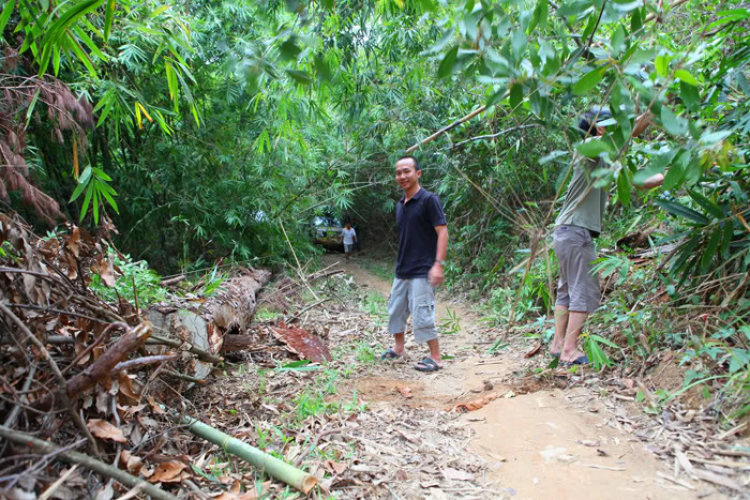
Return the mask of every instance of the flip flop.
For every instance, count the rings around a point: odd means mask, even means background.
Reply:
[[[402,357],[402,355],[397,353],[391,348],[388,349],[388,350],[383,353],[380,357],[381,360],[391,360],[396,359]]]
[[[551,356],[555,359],[559,359],[560,357],[560,353],[558,352],[559,353],[554,353],[550,352]]]
[[[583,355],[570,362],[565,362],[561,363],[565,366],[580,365],[587,365],[589,364],[589,360],[587,356]]]
[[[432,359],[430,357],[426,357],[416,365],[414,365],[414,369],[418,371],[425,372],[432,372],[440,370],[441,367]]]

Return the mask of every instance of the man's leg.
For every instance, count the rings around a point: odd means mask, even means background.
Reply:
[[[577,341],[583,329],[584,324],[589,314],[599,308],[600,292],[598,277],[592,271],[592,263],[596,258],[596,253],[591,235],[587,229],[581,228],[573,228],[571,235],[575,236],[575,244],[571,249],[570,257],[567,268],[567,273],[570,300],[569,307],[569,316],[565,340],[560,360],[566,362],[573,362],[580,358],[586,359],[584,354],[577,346]]]
[[[434,339],[427,342],[430,350],[430,356],[435,362],[438,366],[442,366],[438,339]]]
[[[440,352],[436,325],[435,324],[435,305],[434,288],[429,283],[426,278],[412,279],[412,286],[410,292],[410,307],[412,311],[412,322],[416,343],[427,343],[430,350],[430,358],[438,367],[442,367],[442,360]],[[415,368],[419,369],[426,368],[429,372],[429,367],[420,362]]]
[[[562,229],[556,228],[554,234],[554,245],[557,258],[560,275],[558,282],[555,309],[555,333],[551,348],[551,354],[559,356],[563,349],[569,321],[569,301],[570,301],[567,277],[570,256],[569,247],[566,243],[568,235],[568,228]]]
[[[566,336],[569,320],[569,312],[566,306],[557,305],[555,308],[555,333],[551,348],[551,352],[554,354],[559,354],[563,351],[563,347],[565,343]]]
[[[403,355],[405,348],[405,334],[406,333],[403,332],[394,334],[394,344],[393,351],[399,355]]]
[[[398,278],[394,278],[394,280],[388,304],[389,321],[388,330],[390,334],[394,336],[394,347],[391,349],[395,355],[400,356],[404,355],[405,336],[404,332],[409,314],[409,280],[402,280]],[[388,350],[383,356],[387,359],[393,356],[388,356]]]
[[[565,335],[565,339],[560,358],[561,361],[567,362],[571,362],[585,355],[585,354],[577,348],[577,340],[583,329],[584,324],[589,313],[586,312],[569,311],[569,318],[567,321],[567,332]]]

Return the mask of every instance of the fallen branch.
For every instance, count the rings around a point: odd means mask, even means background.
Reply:
[[[20,413],[23,403],[22,401],[18,400],[16,404],[8,415],[4,423],[5,426],[11,428],[13,427],[17,418]],[[36,365],[32,364],[30,366],[28,375],[21,390],[22,393],[27,393],[30,387],[34,377],[36,373]],[[19,396],[20,399],[24,396]]]
[[[104,340],[104,337],[108,334],[110,329],[117,327],[122,328],[125,332],[130,328],[127,324],[120,322],[116,322],[111,324],[106,328],[104,330],[95,341],[91,343],[88,347],[79,354],[76,357],[62,372],[64,374],[68,372],[73,367],[82,359]]]
[[[66,451],[56,455],[55,458],[72,464],[78,464],[102,475],[114,479],[125,486],[132,488],[137,486],[141,488],[143,492],[158,500],[178,500],[175,496],[126,472],[104,463],[90,456],[78,452]],[[56,445],[41,440],[19,431],[10,429],[5,426],[0,426],[0,437],[16,443],[30,447],[41,453],[50,454],[59,452],[60,448]]]
[[[204,350],[191,345],[187,351],[195,354],[199,360],[211,363],[219,363],[223,362],[223,358]],[[164,345],[177,348],[181,348],[185,343],[181,341],[171,339],[157,335],[152,335],[145,343],[151,345],[157,344],[160,345]]]
[[[186,276],[184,274],[178,276],[167,279],[161,281],[161,286],[165,286],[166,287],[175,285],[185,280]]]
[[[315,307],[333,299],[330,298],[325,298],[309,305],[305,307],[298,313],[285,322],[290,323],[298,319],[306,312],[311,309]]]
[[[157,355],[142,357],[118,363],[113,370],[113,373],[149,365],[158,363],[162,363],[174,360],[178,357],[176,354],[171,354],[167,355]]]
[[[165,370],[164,373],[169,376],[180,379],[190,382],[199,384],[200,385],[206,385],[206,380],[179,373],[175,371],[171,370]]]
[[[61,392],[67,396],[73,398],[92,387],[100,380],[112,374],[117,364],[121,362],[131,353],[140,348],[151,335],[151,324],[144,322],[130,330],[117,341],[113,346],[108,349],[92,364],[65,384],[63,379],[65,390]],[[51,408],[54,396],[50,394],[33,404],[34,409],[47,410]]]
[[[15,314],[2,302],[0,302],[0,310],[7,318],[13,322],[26,337],[37,349],[48,363],[54,375],[58,380],[60,384],[60,388],[58,393],[66,409],[79,429],[88,440],[90,450],[95,456],[99,454],[95,439],[86,425],[81,416],[74,408],[66,390],[66,380],[60,371],[59,367],[46,348],[41,342]],[[56,394],[49,393],[44,399],[49,401],[50,408]]]
[[[317,483],[317,479],[313,476],[292,466],[281,460],[265,453],[258,449],[249,445],[189,416],[183,416],[179,419],[181,424],[186,425],[188,430],[195,435],[205,439],[212,443],[221,446],[224,451],[243,459],[277,479],[307,494],[312,490]]]

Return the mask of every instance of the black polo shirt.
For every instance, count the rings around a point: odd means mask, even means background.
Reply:
[[[446,225],[446,219],[438,196],[420,187],[420,190],[406,204],[403,197],[396,205],[396,218],[399,230],[399,248],[395,273],[397,278],[408,279],[427,277],[429,271],[435,262],[437,249],[437,234],[435,230],[435,226]]]

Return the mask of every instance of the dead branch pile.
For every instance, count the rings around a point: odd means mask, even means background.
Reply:
[[[66,234],[43,239],[34,235],[23,223],[12,216],[0,213],[0,438],[0,497],[32,499],[42,492],[45,498],[112,498],[116,491],[130,497],[140,493],[159,498],[174,498],[181,488],[199,489],[193,481],[200,482],[189,470],[189,457],[209,444],[194,441],[186,432],[173,433],[185,408],[184,392],[195,383],[204,383],[213,363],[221,361],[222,346],[229,333],[243,333],[255,314],[256,292],[269,281],[270,272],[246,269],[222,285],[211,297],[189,296],[144,311],[122,298],[114,304],[101,300],[88,286],[95,272],[106,285],[114,286],[118,272],[103,243],[81,228],[71,226]],[[195,335],[197,323],[202,323],[203,338]],[[76,465],[61,470],[60,461]]]

